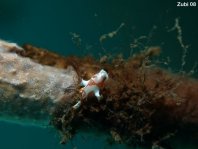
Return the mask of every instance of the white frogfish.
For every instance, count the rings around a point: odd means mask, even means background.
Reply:
[[[105,70],[101,69],[103,70],[99,70],[101,71],[90,78],[92,79],[86,81],[82,79],[81,84],[79,85],[83,86],[80,90],[81,95],[82,93],[82,99],[85,99],[92,91],[96,97],[97,97],[97,98],[99,102],[102,98],[102,95],[100,95],[100,88],[104,87],[105,83],[108,79],[109,78],[108,74]],[[77,102],[73,107],[74,109],[78,109],[81,105],[81,100]]]

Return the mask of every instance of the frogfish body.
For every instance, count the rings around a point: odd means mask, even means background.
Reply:
[[[80,89],[80,93],[82,94],[82,99],[85,99],[92,91],[97,98],[99,102],[100,101],[102,97],[100,94],[100,88],[104,87],[105,86],[105,82],[107,81],[109,77],[108,78],[108,74],[105,70],[101,69],[103,70],[99,70],[101,71],[90,78],[92,79],[86,81],[82,79],[81,83],[80,85],[84,87]],[[81,105],[81,101],[78,101],[73,107],[74,109],[78,109]]]

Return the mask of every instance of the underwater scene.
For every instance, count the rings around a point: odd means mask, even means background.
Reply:
[[[198,149],[198,143],[198,41],[198,0],[192,0],[100,0],[0,0],[0,149],[135,149]]]

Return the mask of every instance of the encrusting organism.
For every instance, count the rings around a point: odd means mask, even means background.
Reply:
[[[50,119],[50,124],[54,126],[62,135],[61,144],[67,143],[74,135],[91,127],[101,130],[101,132],[109,133],[112,137],[112,141],[129,145],[142,145],[148,148],[171,148],[172,145],[169,138],[184,139],[180,137],[187,136],[188,139],[197,142],[198,122],[198,81],[185,75],[177,74],[171,72],[156,65],[154,56],[160,55],[160,47],[150,47],[139,53],[132,56],[125,60],[120,56],[110,59],[105,60],[101,62],[91,57],[87,56],[83,58],[79,58],[75,56],[63,57],[44,49],[27,44],[23,46],[23,50],[19,50],[16,46],[1,45],[0,56],[0,86],[1,90],[0,92],[1,102],[0,106],[1,117],[5,117],[10,116],[15,121],[16,117],[20,122],[25,119],[32,120],[38,120],[39,123]],[[87,82],[82,80],[81,85],[84,87],[79,91],[79,78],[87,79]],[[98,87],[96,90],[100,91],[98,97],[93,96],[95,92],[94,85]],[[26,76],[26,73],[31,76],[24,79],[31,80],[23,84],[24,77],[17,76]],[[79,109],[74,108],[75,102],[80,100]],[[107,69],[109,73],[101,73],[103,68]],[[17,85],[15,80],[22,80],[23,82]],[[98,103],[94,101],[98,98],[99,101],[102,97],[104,99]],[[84,104],[86,97],[90,99]],[[11,68],[17,69],[16,74]],[[99,69],[100,73],[96,73]],[[96,74],[94,78],[92,74]],[[13,65],[8,65],[8,62]],[[24,96],[25,94],[30,96]]]

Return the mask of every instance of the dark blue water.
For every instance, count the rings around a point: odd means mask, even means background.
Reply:
[[[151,37],[149,41],[142,41],[149,46],[161,46],[162,50],[162,59],[169,56],[171,60],[169,66],[173,71],[178,72],[181,67],[181,63],[182,49],[177,39],[177,31],[167,32],[174,24],[176,18],[179,18],[182,31],[182,35],[184,44],[189,45],[186,61],[187,63],[184,68],[188,72],[197,60],[198,21],[197,17],[198,11],[198,7],[177,7],[175,0],[168,0],[164,1],[154,0],[149,1],[145,0],[131,1],[133,0],[73,0],[69,1],[63,0],[6,0],[0,0],[0,38],[10,41],[16,42],[20,44],[29,43],[45,48],[49,49],[65,56],[74,55],[82,56],[89,54],[93,55],[99,58],[100,54],[109,53],[113,55],[120,53],[127,57],[131,51],[130,44],[134,39],[144,35],[148,36],[150,32]],[[84,137],[78,135],[73,141],[74,147],[71,142],[65,146],[58,145],[59,138],[55,131],[50,128],[45,129],[31,126],[23,126],[1,122],[0,125],[0,149],[27,149],[44,148],[51,149],[74,148],[75,144],[79,149],[87,148],[86,149],[92,148],[92,144],[97,148],[110,148],[106,140],[106,136],[102,135],[87,134],[83,134]],[[121,23],[125,23],[125,27],[121,28],[116,37],[105,41],[104,46],[106,50],[105,52],[100,45],[99,39],[102,34],[108,33],[119,27]],[[72,42],[71,32],[79,34],[82,41],[79,48]],[[123,146],[115,145],[111,148],[124,148]],[[183,147],[186,148],[189,143],[184,143]],[[135,48],[134,53],[142,49]],[[155,25],[157,27],[152,30]],[[179,148],[179,145],[175,145]]]

